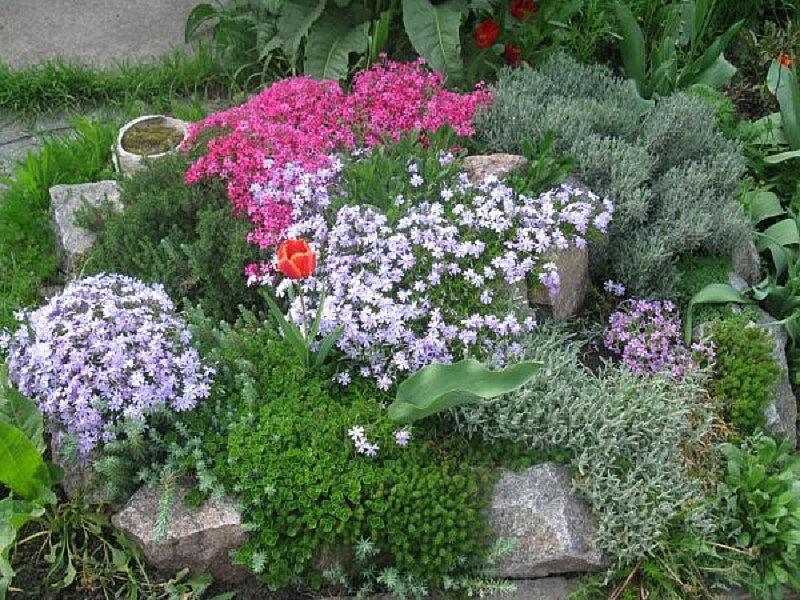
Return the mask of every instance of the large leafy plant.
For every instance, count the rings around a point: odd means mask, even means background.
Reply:
[[[665,7],[664,24],[661,39],[648,45],[643,33],[632,12],[624,3],[617,2],[614,6],[621,37],[621,52],[626,75],[635,82],[640,95],[644,98],[669,95],[675,91],[699,84],[717,88],[724,86],[736,72],[736,68],[725,59],[722,52],[743,24],[742,20],[734,24],[704,48],[705,41],[714,18],[717,0],[693,0],[688,2],[676,2]]]
[[[772,113],[751,124],[754,142],[776,148],[779,152],[765,157],[763,161],[769,164],[777,164],[793,158],[800,158],[800,85],[792,59],[783,54],[779,59],[772,62],[767,77],[767,86],[770,92],[775,95],[780,108],[779,112]]]

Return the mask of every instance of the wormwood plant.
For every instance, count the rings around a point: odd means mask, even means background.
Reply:
[[[715,376],[710,383],[710,391],[721,404],[725,417],[738,429],[746,434],[750,434],[765,424],[764,409],[774,397],[775,389],[779,379],[779,369],[772,355],[773,347],[771,336],[764,328],[748,326],[749,321],[748,317],[733,317],[713,325],[712,338],[716,355],[714,369]]]
[[[21,308],[35,304],[38,299],[38,287],[55,282],[57,264],[49,214],[49,188],[55,184],[91,182],[111,175],[111,145],[116,134],[116,126],[111,122],[80,119],[74,121],[75,134],[48,140],[39,153],[30,155],[17,166],[0,203],[0,328],[12,326],[13,313]]]
[[[706,102],[689,94],[675,94],[653,105],[643,103],[629,83],[616,79],[605,67],[580,65],[562,55],[555,55],[536,70],[523,68],[501,72],[495,87],[495,102],[478,115],[476,129],[490,151],[520,152],[526,142],[537,144],[551,133],[555,152],[573,158],[572,176],[597,193],[613,198],[616,208],[608,245],[594,252],[598,270],[625,284],[633,295],[670,294],[680,276],[675,264],[679,257],[691,253],[726,256],[750,229],[735,198],[746,165],[737,145],[717,132],[714,111]]]
[[[239,303],[251,307],[261,303],[256,291],[247,287],[244,272],[245,265],[257,258],[258,250],[246,242],[248,227],[246,220],[234,217],[229,202],[219,184],[188,186],[183,182],[183,175],[189,163],[184,155],[165,157],[153,163],[150,168],[124,181],[121,199],[126,208],[122,214],[108,214],[98,221],[104,224],[97,241],[85,262],[85,272],[113,272],[127,274],[147,282],[163,284],[171,297],[201,303],[206,311],[217,319],[236,320]]]

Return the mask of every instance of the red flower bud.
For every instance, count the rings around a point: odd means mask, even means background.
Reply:
[[[519,65],[521,61],[522,57],[522,52],[521,48],[514,46],[510,44],[506,44],[503,55],[504,60],[506,64],[515,67]]]
[[[535,0],[511,0],[509,8],[511,13],[516,19],[521,21],[527,18],[528,16],[536,13],[537,9]]]
[[[285,240],[279,245],[277,256],[277,267],[280,272],[291,279],[301,279],[309,277],[315,269],[316,265],[316,257],[313,251],[309,247],[306,241],[302,239]]]
[[[788,69],[792,69],[794,65],[794,59],[790,54],[786,53],[780,53],[777,59],[780,65],[784,66]]]
[[[487,19],[478,24],[479,25],[475,28],[474,35],[475,43],[479,48],[484,49],[491,47],[495,42],[499,36],[501,31],[500,27],[497,22],[492,19]]]

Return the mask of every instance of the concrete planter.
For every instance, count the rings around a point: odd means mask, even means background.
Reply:
[[[128,176],[145,168],[147,161],[160,158],[169,154],[176,152],[180,143],[177,143],[169,150],[155,154],[144,155],[136,154],[127,150],[123,146],[123,139],[130,130],[150,126],[158,126],[173,129],[181,135],[181,141],[187,137],[188,123],[182,120],[160,115],[146,115],[130,121],[120,129],[116,142],[112,149],[112,156],[116,171]]]

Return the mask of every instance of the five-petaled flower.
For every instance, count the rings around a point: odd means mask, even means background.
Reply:
[[[535,0],[511,0],[509,7],[511,14],[518,20],[522,20],[535,13],[537,9]]]
[[[316,256],[304,239],[291,239],[285,241],[280,244],[277,255],[277,266],[278,270],[290,279],[303,279],[309,277],[314,271],[316,267]]]
[[[504,51],[503,56],[505,63],[511,66],[517,66],[520,64],[522,57],[522,52],[521,48],[514,46],[510,44],[506,44]]]
[[[494,19],[485,19],[479,23],[475,29],[474,34],[475,43],[479,48],[484,49],[491,47],[498,38],[501,32],[500,26],[498,24]]]
[[[794,58],[790,54],[786,53],[779,53],[777,60],[779,64],[789,69],[792,69],[794,65]]]

